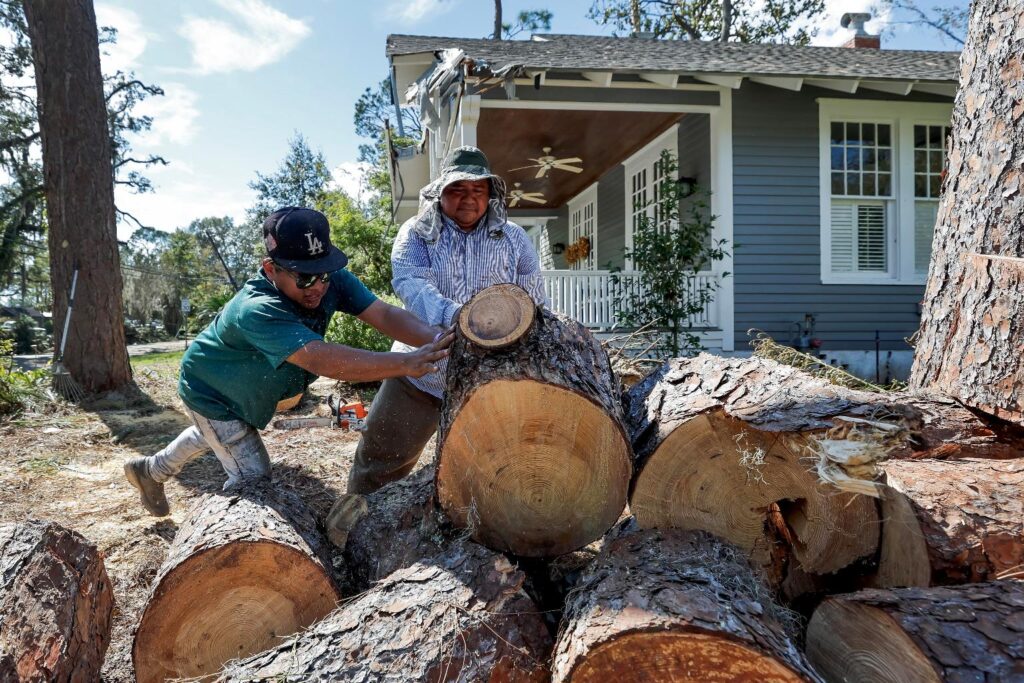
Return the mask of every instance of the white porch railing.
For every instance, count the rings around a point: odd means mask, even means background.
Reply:
[[[542,270],[543,279],[551,310],[568,316],[591,328],[609,328],[617,322],[614,300],[617,290],[636,291],[640,286],[639,273],[623,271],[616,274],[620,280],[618,285],[613,284],[610,271]],[[700,315],[692,316],[688,325],[693,328],[717,328],[719,316],[716,301],[711,301]],[[689,291],[692,297],[717,279],[712,273],[701,273],[687,278]]]

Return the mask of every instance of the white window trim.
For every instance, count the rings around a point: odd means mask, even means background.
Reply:
[[[952,114],[952,103],[912,103],[878,100],[852,100],[829,98],[818,98],[819,107],[820,233],[821,283],[826,284],[923,285],[926,278],[914,271],[914,184],[913,125],[950,125]],[[831,271],[831,178],[830,123],[838,120],[871,123],[884,123],[892,125],[893,157],[893,195],[891,200],[894,206],[890,213],[894,219],[890,236],[889,272],[885,274],[838,275]]]
[[[591,254],[590,259],[594,266],[589,270],[594,270],[599,268],[598,251],[598,231],[599,227],[598,208],[598,181],[594,183],[572,198],[567,203],[569,220],[570,238],[571,240],[572,216],[575,211],[580,210],[589,203],[593,203],[593,233],[591,241]]]
[[[631,178],[634,173],[646,166],[651,166],[660,158],[662,151],[667,150],[678,156],[678,134],[679,124],[676,123],[622,162],[624,167],[624,215],[625,249],[631,252],[633,248],[633,232],[632,227],[633,209],[631,199]],[[625,259],[626,270],[633,270],[632,259]]]

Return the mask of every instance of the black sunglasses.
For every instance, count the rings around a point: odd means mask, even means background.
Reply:
[[[295,282],[297,289],[304,290],[310,288],[318,282],[322,283],[326,283],[330,280],[331,273],[302,274],[285,268],[276,262],[274,262],[277,269],[289,275]]]

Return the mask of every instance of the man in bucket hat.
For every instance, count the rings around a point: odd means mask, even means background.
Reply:
[[[428,326],[409,312],[377,299],[354,275],[344,269],[348,257],[331,243],[328,221],[322,213],[306,208],[286,207],[272,213],[262,226],[267,255],[258,271],[195,339],[183,357],[178,391],[194,424],[156,455],[128,460],[123,468],[129,481],[140,490],[142,503],[151,514],[162,517],[170,512],[162,484],[180,471],[189,460],[211,448],[228,474],[226,489],[244,480],[269,477],[269,456],[257,430],[268,424],[279,401],[301,394],[317,375],[358,382],[408,376],[418,377],[435,372],[453,338],[441,328]],[[411,344],[409,352],[377,353],[325,342],[323,336],[335,311],[353,315],[392,338]]]
[[[523,229],[507,219],[504,181],[491,172],[487,158],[480,149],[466,146],[453,150],[444,161],[439,177],[420,191],[420,214],[404,223],[398,234],[392,249],[393,287],[407,309],[431,325],[450,328],[460,307],[482,288],[501,283],[520,284],[539,305],[547,305],[536,251]],[[367,427],[360,440],[348,484],[348,493],[366,493],[407,474],[414,466],[425,444],[437,429],[448,361],[440,362],[438,372],[428,376],[385,379],[368,416]],[[399,339],[391,350],[401,351],[409,349]]]

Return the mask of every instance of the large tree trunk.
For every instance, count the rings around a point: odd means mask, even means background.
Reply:
[[[0,681],[71,681],[84,683],[97,680],[110,639],[113,596],[102,557],[95,547],[79,535],[54,523],[31,521],[20,524],[0,524]]]
[[[131,381],[124,334],[122,304],[122,281],[117,244],[111,145],[102,81],[95,14],[90,0],[23,0],[32,47],[37,89],[47,207],[50,266],[54,301],[53,325],[58,343],[64,326],[73,271],[79,271],[64,363],[72,375],[88,392],[117,388]]]
[[[744,561],[740,550],[702,532],[648,530],[625,534],[609,541],[569,597],[553,659],[553,681],[593,682],[754,680],[775,682],[818,680],[786,632],[795,624],[785,624],[785,611],[775,605],[767,588]]]
[[[1024,332],[1024,197],[1022,160],[1024,150],[1024,5],[1017,0],[974,1],[967,39],[961,55],[960,87],[954,107],[948,169],[938,212],[920,336],[917,342],[911,384],[915,387],[932,389],[955,397],[972,406],[1008,420],[1024,424],[1024,354],[1019,353]]]
[[[827,599],[816,610],[808,626],[807,657],[827,681],[898,681],[902,683],[941,683],[945,681],[1024,681],[1024,581],[998,581],[958,587],[912,588],[886,590],[874,589]]]
[[[882,500],[882,539],[878,573],[872,583],[880,587],[936,585],[990,580],[1024,564],[1024,460],[982,460],[967,459],[954,461],[889,461],[882,465],[888,487]]]
[[[702,354],[695,358],[671,360],[627,393],[627,419],[636,455],[636,475],[630,500],[631,510],[642,527],[703,529],[737,544],[768,570],[773,581],[782,580],[791,553],[805,573],[829,574],[876,552],[879,523],[873,498],[843,492],[821,481],[807,460],[814,455],[814,439],[832,426],[834,416],[868,416],[877,405],[872,396],[835,387],[795,369],[762,359],[734,359]]]
[[[527,294],[513,285],[499,285],[479,292],[461,311],[458,332],[450,354],[446,395],[438,434],[437,487],[439,504],[459,527],[471,528],[474,539],[492,548],[525,556],[555,556],[577,549],[600,537],[621,516],[631,473],[631,453],[623,423],[617,384],[605,351],[582,324],[520,303]]]
[[[550,637],[532,601],[521,590],[524,577],[505,558],[469,541],[436,557],[395,572],[355,600],[344,605],[309,630],[267,652],[226,667],[222,680],[238,681],[267,680],[277,677],[307,681],[490,681],[529,682],[546,680]]]
[[[210,494],[198,500],[177,533],[166,560],[154,580],[152,592],[134,639],[133,658],[137,680],[141,683],[179,677],[200,676],[217,672],[226,661],[264,650],[329,613],[340,598],[331,575],[329,551],[304,503],[294,494],[276,489],[269,481],[229,494]]]

